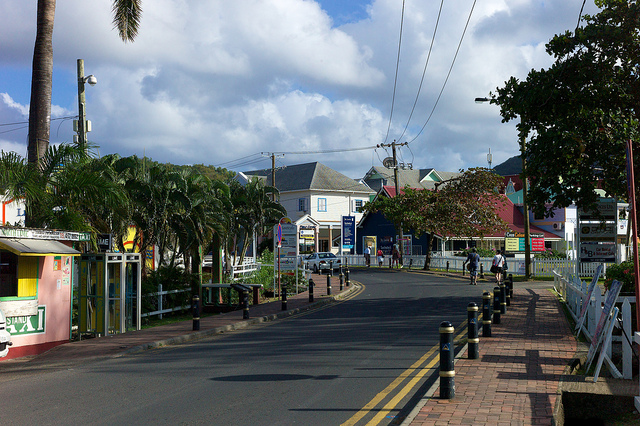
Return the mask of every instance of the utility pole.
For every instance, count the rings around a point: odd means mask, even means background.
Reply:
[[[379,147],[391,147],[392,149],[393,162],[394,174],[394,178],[396,197],[399,195],[398,160],[397,162],[396,146],[400,146],[407,145],[407,142],[402,143],[398,144],[395,140],[390,144],[380,144]],[[401,257],[404,253],[403,246],[403,228],[402,223],[400,223],[398,233],[399,231],[399,247]]]
[[[528,184],[528,180],[525,169],[526,165],[525,150],[525,139],[524,136],[521,140],[521,151],[523,188],[523,212],[524,216],[525,252],[525,279],[529,280],[531,276],[531,263],[530,250],[531,252],[529,210],[527,190]]]
[[[77,140],[78,145],[84,151],[86,150],[87,142],[87,132],[91,131],[90,125],[90,121],[86,120],[86,109],[85,105],[86,101],[85,96],[85,83],[88,83],[93,86],[97,83],[96,77],[92,75],[85,77],[84,74],[84,63],[83,59],[77,59],[77,66],[78,90],[78,108],[79,116],[76,124]]]
[[[275,164],[275,159],[278,158],[283,158],[284,154],[269,153],[261,152],[261,155],[265,157],[270,157],[271,159],[271,176],[272,182],[271,186],[275,188],[276,188],[276,183],[275,173],[276,169]],[[272,201],[276,202],[276,196],[274,192],[272,195]]]

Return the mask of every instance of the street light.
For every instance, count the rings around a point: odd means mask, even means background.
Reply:
[[[525,279],[529,280],[531,276],[531,265],[530,232],[529,207],[528,209],[527,194],[528,180],[525,171],[526,162],[525,155],[525,138],[523,137],[520,142],[520,146],[522,165],[523,193],[523,206],[524,226],[525,266]],[[479,97],[474,99],[476,103],[482,103],[490,101],[490,99],[486,97]],[[522,124],[522,117],[520,117],[521,121]]]
[[[79,114],[75,129],[77,132],[77,145],[82,148],[83,151],[86,150],[87,140],[87,132],[91,132],[91,121],[86,120],[85,99],[85,82],[92,86],[97,85],[97,79],[94,75],[84,76],[84,63],[83,59],[78,59],[77,62],[78,90],[78,104]]]

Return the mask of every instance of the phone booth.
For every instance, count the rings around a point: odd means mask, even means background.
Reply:
[[[99,336],[121,333],[140,329],[141,317],[141,253],[96,253],[94,254],[83,254],[80,259],[79,272],[79,293],[78,297],[79,309],[79,316],[78,320],[80,333],[92,333]]]

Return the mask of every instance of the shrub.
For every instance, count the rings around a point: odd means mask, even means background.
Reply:
[[[606,278],[604,282],[604,287],[608,290],[613,280],[617,280],[622,282],[621,292],[635,292],[634,277],[634,266],[633,261],[626,261],[618,264],[607,266],[606,273]]]
[[[259,270],[255,271],[251,275],[241,278],[239,282],[262,284],[264,289],[270,289],[273,287],[274,277],[274,266],[264,266],[267,265],[273,265],[274,261],[274,256],[272,252],[266,249],[259,258],[258,262],[262,264]],[[288,294],[295,294],[296,282],[295,274],[282,273],[280,281],[281,285],[282,286],[286,287]],[[299,289],[306,289],[308,282],[304,277],[304,273],[299,270],[298,273],[298,281]]]
[[[480,248],[476,247],[477,253],[478,253],[480,257],[485,258],[489,257],[492,258],[495,256],[495,251],[494,249],[490,249]],[[458,256],[464,257],[466,258],[471,251],[473,249],[468,247],[462,251],[453,255]]]
[[[545,251],[541,252],[537,252],[535,253],[535,257],[540,258],[550,258],[555,259],[562,258],[566,258],[566,252],[557,250],[547,249]]]

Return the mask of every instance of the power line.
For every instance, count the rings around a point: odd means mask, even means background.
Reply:
[[[414,142],[421,134],[424,130],[426,126],[429,122],[434,113],[436,108],[443,93],[457,58],[462,43],[465,35],[476,4],[476,0],[474,0],[473,4],[468,17],[462,34],[456,50],[455,54],[448,72],[438,96],[429,116],[416,136],[408,142],[410,143]]]
[[[398,50],[396,64],[393,93],[392,98],[388,127],[384,142],[385,143],[387,142],[389,134],[392,121],[395,99],[397,85],[398,73],[399,68],[402,39],[403,28],[404,16],[405,0],[403,0],[400,27],[400,32],[398,46]]]
[[[401,140],[407,130],[411,120],[417,104],[421,91],[432,50],[435,40],[436,35],[443,6],[444,0],[441,0],[441,2],[432,38],[427,57],[425,63],[419,86],[413,106],[410,114],[404,129],[402,133],[398,138],[398,140]]]

